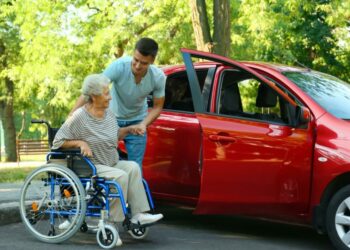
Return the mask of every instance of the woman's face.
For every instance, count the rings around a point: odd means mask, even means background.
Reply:
[[[103,89],[102,94],[100,95],[92,95],[92,102],[95,108],[102,108],[107,109],[109,106],[109,102],[111,99],[110,91],[108,86],[105,86]]]

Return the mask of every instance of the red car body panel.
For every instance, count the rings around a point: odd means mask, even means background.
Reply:
[[[199,123],[194,114],[184,114],[173,112],[166,112],[165,110],[148,131],[148,144],[143,167],[144,176],[150,184],[152,192],[154,195],[172,200],[185,202],[190,205],[196,204],[199,193],[200,182],[199,161],[199,150],[201,142],[201,135]]]
[[[148,129],[148,143],[143,166],[144,176],[148,182],[155,198],[163,201],[189,205],[195,208],[195,213],[204,214],[234,214],[249,215],[300,223],[311,223],[314,208],[320,204],[327,191],[336,178],[350,172],[350,152],[349,148],[350,132],[349,123],[331,115],[285,76],[280,72],[289,71],[306,71],[298,68],[271,64],[251,62],[238,62],[216,55],[184,49],[182,52],[206,59],[213,59],[213,62],[204,62],[195,64],[194,69],[216,68],[212,81],[208,111],[203,113],[174,111],[165,109],[160,116]],[[261,81],[267,84],[293,105],[297,105],[292,99],[273,84],[270,79],[281,85],[293,95],[310,111],[311,117],[306,127],[298,128],[284,125],[217,115],[217,101],[221,72],[230,67],[235,67],[251,74]],[[162,68],[168,77],[186,72],[185,64]]]
[[[315,205],[319,203],[327,188],[331,182],[335,181],[337,177],[349,172],[350,168],[350,150],[349,152],[350,131],[349,122],[341,120],[327,113],[317,120],[317,138],[315,144],[314,164],[313,181],[312,179],[313,187],[311,197],[311,204]]]
[[[203,167],[200,197],[196,212],[201,213],[239,213],[247,215],[266,216],[279,218],[281,214],[276,212],[282,210],[284,218],[297,215],[306,211],[309,204],[309,193],[302,191],[310,189],[313,144],[312,129],[293,129],[289,127],[258,122],[228,118],[217,119],[213,116],[202,115],[198,116],[203,132]],[[221,138],[216,138],[218,134]]]

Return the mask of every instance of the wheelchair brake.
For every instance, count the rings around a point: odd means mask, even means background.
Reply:
[[[86,184],[85,190],[86,192],[86,198],[87,200],[91,198],[91,196],[95,193],[96,181],[97,177],[96,175],[92,176],[91,176],[90,182],[89,180]]]

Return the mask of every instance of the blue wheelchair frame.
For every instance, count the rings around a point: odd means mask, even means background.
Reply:
[[[31,172],[24,182],[20,195],[20,214],[25,226],[33,236],[42,241],[48,243],[60,243],[72,237],[79,229],[84,233],[89,229],[85,221],[85,217],[99,217],[98,228],[96,235],[97,241],[102,248],[111,248],[115,246],[119,238],[118,230],[112,225],[104,223],[111,211],[110,206],[110,199],[119,199],[121,204],[121,208],[125,217],[123,224],[124,229],[130,233],[133,238],[138,239],[143,239],[147,234],[149,224],[131,223],[131,211],[123,195],[122,189],[118,182],[116,181],[98,177],[96,167],[91,160],[80,153],[80,149],[60,149],[50,151],[46,156],[47,163]],[[50,127],[49,123],[43,120],[32,120],[32,123],[46,123],[48,130],[48,141],[51,148],[55,134],[58,129]],[[142,179],[148,202],[152,212],[155,208],[149,187],[146,181]],[[62,222],[63,218],[72,223]],[[64,160],[66,164],[60,164],[60,160]],[[69,226],[62,226],[65,224],[69,224]]]
[[[56,156],[60,157],[69,155],[73,156],[77,156],[83,160],[84,160],[88,167],[90,167],[92,173],[91,178],[78,176],[84,188],[88,187],[87,190],[87,194],[91,196],[87,202],[87,208],[85,216],[92,217],[101,217],[101,211],[97,212],[93,210],[102,210],[104,206],[108,212],[108,216],[110,213],[109,198],[116,199],[116,198],[120,199],[121,204],[122,208],[125,218],[124,226],[126,226],[128,230],[137,227],[136,225],[132,226],[130,222],[131,216],[124,197],[121,186],[116,181],[110,180],[106,180],[97,176],[97,171],[95,166],[90,159],[82,155],[78,152],[72,151],[52,151],[47,154],[46,159],[48,163],[51,158]],[[154,204],[149,187],[144,178],[143,183],[146,193],[151,210],[154,211]],[[74,211],[71,212],[67,211],[59,211],[60,215],[73,215]],[[56,180],[51,180],[46,184],[51,185],[52,191],[56,184]],[[117,191],[117,193],[112,193],[110,190],[112,185]],[[69,183],[63,180],[61,184],[69,186]],[[101,188],[104,190],[104,194],[98,189],[96,193],[96,188]],[[97,206],[93,203],[96,199],[100,205]],[[50,215],[51,219],[54,220],[54,215]],[[101,194],[105,198],[101,201]],[[57,212],[54,211],[49,211],[53,214]],[[50,222],[54,225],[54,221]],[[53,195],[54,191],[50,193]],[[51,197],[52,199],[55,197]]]

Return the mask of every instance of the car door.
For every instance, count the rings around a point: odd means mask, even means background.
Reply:
[[[283,89],[256,72],[240,63],[216,55],[184,49],[182,51],[193,94],[197,99],[195,106],[196,114],[202,130],[202,170],[200,196],[196,211],[198,213],[211,213],[256,215],[275,218],[297,218],[307,209],[310,193],[311,163],[313,148],[313,135],[311,123],[301,129],[292,126],[293,113],[296,103]],[[213,83],[210,109],[206,110],[201,104],[202,100],[196,81],[191,56],[220,63],[224,66],[217,70]],[[248,99],[253,96],[254,102]]]
[[[174,72],[166,72],[167,76],[165,95],[165,101],[162,113],[148,128],[148,140],[143,167],[144,176],[151,188],[153,195],[158,199],[164,199],[191,205],[196,205],[198,201],[200,186],[200,162],[199,162],[201,150],[201,132],[199,122],[194,112],[193,100],[189,86],[188,78],[184,67],[176,67]],[[201,86],[214,74],[206,66],[195,70]]]

